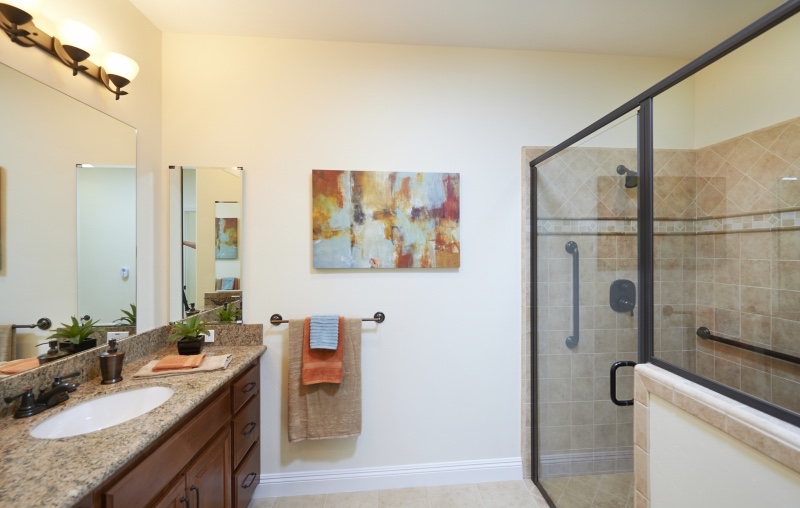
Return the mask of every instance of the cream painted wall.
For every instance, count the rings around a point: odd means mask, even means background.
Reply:
[[[777,507],[797,506],[800,495],[800,475],[794,471],[658,397],[651,395],[649,400],[650,416],[650,507],[655,508],[684,508],[717,506],[726,508]]]
[[[679,61],[512,51],[357,44],[164,34],[164,128],[165,164],[242,165],[246,175],[244,202],[244,316],[247,323],[267,323],[262,400],[262,472],[268,474],[520,457],[521,217],[520,147],[555,144],[682,65]],[[461,173],[462,264],[459,270],[368,271],[311,269],[310,174],[314,168],[389,171],[451,171]],[[367,317],[378,311],[386,312],[387,322],[363,326],[363,431],[360,438],[288,444],[286,424],[286,326],[269,326],[269,316],[276,311],[291,319],[324,312]]]
[[[140,75],[127,89],[131,94],[115,101],[113,95],[95,81],[83,76],[72,77],[70,70],[54,58],[36,48],[24,48],[5,39],[1,42],[0,61],[137,129],[137,258],[138,274],[136,282],[140,305],[137,309],[140,329],[144,330],[167,323],[167,229],[166,215],[167,193],[167,171],[162,166],[161,85],[161,33],[136,9],[126,0],[62,0],[47,3],[48,12],[82,21],[95,29],[109,49],[123,53],[135,59],[141,67]],[[49,147],[36,145],[36,139],[28,139],[41,150]],[[62,319],[53,315],[54,320]]]
[[[695,116],[696,134],[695,147],[700,148],[800,116],[800,101],[796,98],[800,87],[800,66],[797,61],[800,50],[800,15],[797,15],[705,69],[696,75]]]

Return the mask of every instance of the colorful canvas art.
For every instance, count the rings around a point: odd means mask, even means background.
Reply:
[[[458,173],[418,173],[312,170],[313,251],[313,268],[456,268],[460,266],[459,213],[460,180]]]
[[[223,218],[217,217],[215,229],[215,259],[238,259],[238,218]]]

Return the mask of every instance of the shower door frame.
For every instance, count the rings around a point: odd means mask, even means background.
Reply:
[[[638,108],[637,135],[637,156],[639,175],[637,222],[638,266],[638,363],[651,363],[756,409],[794,425],[800,426],[800,416],[789,411],[669,363],[654,356],[653,344],[654,328],[654,241],[653,154],[654,150],[653,131],[653,99],[723,57],[800,12],[800,0],[789,0],[638,95],[531,161],[530,188],[530,292],[529,297],[532,317],[538,308],[536,285],[537,263],[537,199],[536,166],[562,151]],[[538,439],[539,413],[536,401],[538,373],[537,356],[538,331],[534,323],[531,332],[531,442],[531,479],[552,508],[556,506],[539,480]]]

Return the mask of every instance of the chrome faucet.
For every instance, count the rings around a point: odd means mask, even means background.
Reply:
[[[13,416],[17,419],[31,417],[39,413],[69,399],[68,393],[74,392],[80,383],[72,383],[64,382],[63,379],[78,376],[81,372],[77,371],[69,374],[56,376],[49,390],[42,390],[38,397],[34,399],[33,390],[31,387],[24,388],[22,393],[15,396],[3,398],[6,403],[10,403],[19,398],[20,404]]]

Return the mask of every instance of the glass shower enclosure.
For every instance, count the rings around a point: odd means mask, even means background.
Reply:
[[[800,106],[796,98],[800,75],[794,72],[800,20],[800,1],[789,1],[551,150],[526,149],[530,165],[530,288],[531,476],[551,506],[560,508],[633,507],[636,488],[633,480],[634,450],[641,442],[634,438],[633,365],[647,362],[794,425],[800,425],[800,199]]]
[[[640,178],[637,151],[637,111],[632,111],[601,131],[590,135],[535,166],[532,175],[536,197],[530,205],[535,212],[535,230],[531,230],[537,270],[533,326],[536,334],[535,411],[538,417],[538,445],[533,459],[545,492],[557,506],[632,506],[633,444],[632,369],[638,354],[638,316],[637,291],[639,283],[637,207]],[[612,379],[609,372],[616,364],[617,373]]]

